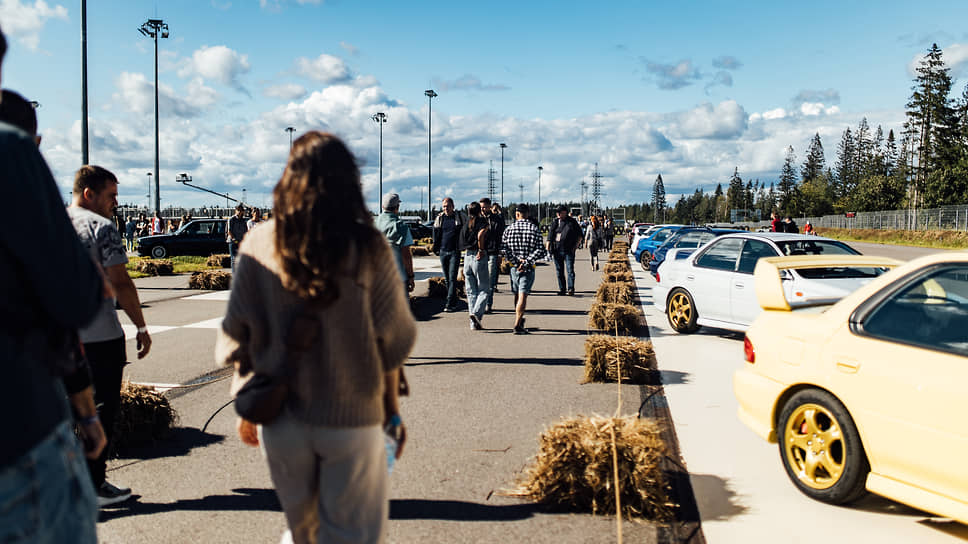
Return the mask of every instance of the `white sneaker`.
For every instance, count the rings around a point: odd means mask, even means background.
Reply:
[[[97,491],[97,498],[98,506],[102,507],[126,501],[131,497],[131,488],[119,488],[105,481]]]

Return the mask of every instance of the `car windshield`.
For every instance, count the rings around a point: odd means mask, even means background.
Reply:
[[[785,256],[804,255],[857,255],[861,254],[849,246],[841,242],[826,240],[795,240],[776,242]],[[797,274],[806,279],[871,278],[877,277],[887,271],[887,268],[864,267],[827,267],[825,268],[797,269]]]

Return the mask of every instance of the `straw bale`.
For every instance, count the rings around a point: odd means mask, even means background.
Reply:
[[[631,268],[627,262],[611,262],[606,264],[603,270],[605,274],[617,272],[627,272],[631,271]]]
[[[541,434],[540,449],[533,463],[526,471],[511,494],[526,497],[557,510],[612,515],[616,514],[615,493],[615,465],[612,450],[612,432],[613,428],[618,461],[618,484],[622,513],[625,517],[667,521],[673,519],[674,507],[668,499],[668,486],[661,468],[661,462],[668,449],[660,437],[660,425],[652,419],[641,419],[634,416],[612,417],[567,417]]]
[[[638,326],[639,316],[637,308],[631,305],[627,304],[603,303],[597,302],[592,305],[589,314],[590,318],[589,322],[589,326],[599,330],[610,331],[617,330],[627,332],[633,330]]]
[[[617,272],[610,272],[606,271],[604,275],[604,282],[634,282],[634,276],[630,269],[629,270]]]
[[[193,272],[189,280],[189,288],[193,289],[214,290],[226,290],[230,288],[232,273],[222,270],[209,270]]]
[[[500,266],[500,272],[498,272],[502,275],[510,275],[510,272],[511,266],[509,261],[505,259],[502,259]]]
[[[137,261],[135,266],[136,270],[147,275],[154,276],[165,276],[173,274],[173,262],[169,259],[144,259]]]
[[[635,299],[635,293],[630,282],[620,281],[615,282],[603,282],[599,287],[596,294],[598,302],[626,304],[633,304]]]
[[[447,285],[444,277],[439,276],[429,278],[428,283],[428,295],[431,297],[442,298],[446,298],[447,294]],[[462,298],[466,297],[463,281],[459,280],[455,282],[457,296]]]
[[[654,370],[656,366],[654,353],[651,342],[644,342],[628,337],[618,337],[606,335],[592,335],[585,340],[585,372],[584,383],[595,382],[616,382],[620,373],[622,383],[647,383],[649,378],[650,370]]]
[[[122,385],[120,406],[116,419],[113,447],[117,450],[130,447],[155,443],[168,435],[177,422],[178,416],[166,397],[158,393],[153,388],[135,384],[125,381]]]
[[[213,254],[208,257],[206,264],[206,266],[220,268],[231,268],[231,256],[228,254]]]

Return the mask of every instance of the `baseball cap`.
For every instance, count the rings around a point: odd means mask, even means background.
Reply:
[[[383,196],[382,205],[383,209],[392,209],[398,207],[400,203],[400,196],[396,193],[388,193]]]
[[[561,204],[556,207],[556,212],[566,212],[569,210],[568,209],[565,205]]]

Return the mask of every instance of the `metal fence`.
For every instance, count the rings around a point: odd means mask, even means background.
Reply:
[[[179,219],[185,215],[189,215],[193,218],[227,218],[231,216],[235,213],[235,207],[205,207],[195,208],[169,207],[161,209],[162,218],[166,220],[171,219]],[[131,216],[136,218],[142,213],[149,217],[153,216],[153,210],[147,208],[143,206],[135,206],[119,205],[116,210],[116,215],[123,217]],[[262,207],[264,217],[269,210]]]
[[[798,226],[802,229],[804,224],[809,221],[814,227],[825,228],[867,229],[918,230],[945,230],[968,231],[968,205],[958,205],[931,209],[879,211],[797,218]],[[742,225],[757,228],[769,225],[769,221],[739,223]]]

